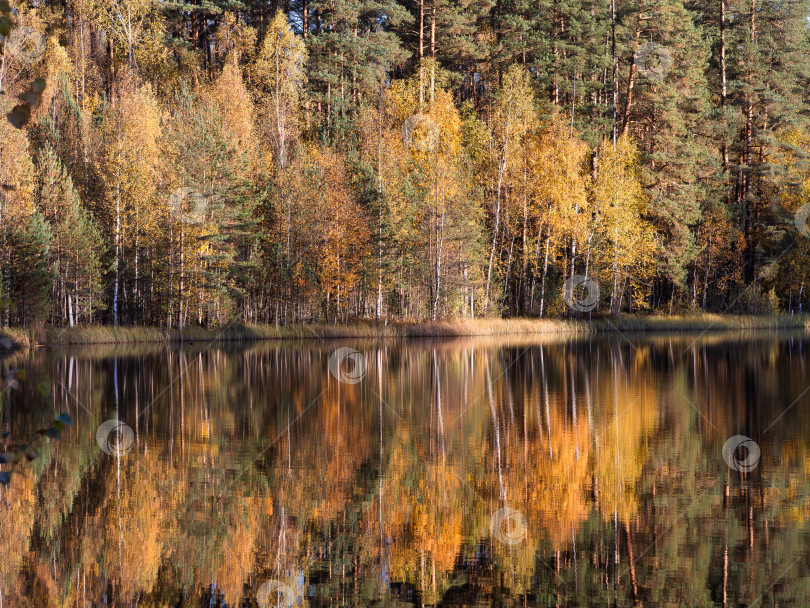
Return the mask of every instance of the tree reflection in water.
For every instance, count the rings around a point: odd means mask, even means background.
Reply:
[[[28,381],[3,402],[3,429],[22,437],[50,421],[56,411],[70,412],[75,425],[0,492],[6,516],[0,519],[2,606],[250,606],[263,583],[270,581],[301,606],[378,605],[680,606],[801,605],[808,597],[806,546],[810,511],[807,336],[763,334],[676,337],[634,336],[595,340],[531,339],[285,343],[38,350],[2,363],[28,369]],[[97,428],[116,413],[116,383],[119,416],[135,433],[134,449],[121,455],[103,453],[95,439]],[[723,443],[734,434],[752,438],[761,449],[761,463],[750,472],[731,471],[722,458]],[[332,352],[347,344],[364,354],[366,366],[361,383],[341,382],[327,369]],[[42,380],[53,386],[47,398],[35,389]]]

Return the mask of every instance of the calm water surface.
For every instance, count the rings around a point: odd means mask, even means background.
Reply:
[[[806,334],[751,333],[576,339],[458,339],[435,341],[264,342],[240,346],[200,343],[179,348],[148,346],[41,349],[0,362],[0,366],[27,369],[24,385],[2,399],[0,424],[14,442],[28,441],[57,414],[70,411],[75,424],[0,491],[0,606],[66,607],[127,606],[489,606],[801,606],[810,603],[810,448],[810,337]],[[756,446],[724,456],[723,444],[734,435],[749,437]],[[342,346],[362,353],[330,373],[329,358]]]

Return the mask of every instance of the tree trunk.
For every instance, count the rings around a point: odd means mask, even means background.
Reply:
[[[639,11],[636,26],[633,45],[633,51],[631,56],[625,104],[621,121],[621,131],[622,135],[626,135],[629,131],[630,117],[632,107],[634,87],[637,74],[636,57],[638,51],[641,32],[642,16],[641,11]]]
[[[550,229],[545,244],[545,250],[544,265],[541,283],[541,294],[539,316],[542,317],[544,312],[545,298],[545,292],[546,280],[548,268],[549,251],[550,241]]]
[[[418,34],[419,42],[418,50],[419,68],[419,112],[422,112],[424,105],[424,77],[422,61],[424,57],[424,25],[425,11],[424,0],[420,0],[419,5],[419,30]]]
[[[493,237],[487,275],[486,291],[485,296],[485,306],[488,311],[489,303],[492,271],[500,221],[501,197],[503,177],[505,172],[508,152],[509,140],[509,126],[507,123],[506,133],[501,161],[499,164],[496,194],[496,209],[495,226],[493,232]],[[509,116],[506,121],[510,121]]]
[[[721,108],[725,108],[727,100],[727,79],[726,56],[726,25],[725,20],[726,4],[726,0],[720,0],[721,4],[720,31],[720,57],[721,79]],[[728,191],[728,182],[729,178],[728,174],[729,166],[728,148],[727,143],[723,141],[721,149],[723,164],[723,171],[725,175],[726,183],[726,188]]]

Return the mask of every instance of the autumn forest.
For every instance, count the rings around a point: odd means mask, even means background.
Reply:
[[[251,323],[293,323],[568,315],[564,281],[579,276],[594,284],[588,313],[672,313],[705,311],[759,314],[806,311],[810,243],[806,221],[810,210],[809,1],[716,0],[536,0],[392,0],[339,2],[312,0],[153,2],[149,0],[72,0],[11,6],[14,27],[4,39],[0,78],[2,111],[0,162],[0,301],[4,326],[107,324],[216,327],[234,320]]]

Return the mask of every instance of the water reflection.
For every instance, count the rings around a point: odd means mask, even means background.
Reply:
[[[668,337],[620,337],[566,341],[547,339],[275,343],[41,350],[2,362],[29,370],[25,384],[3,400],[2,423],[14,441],[23,441],[60,412],[71,412],[75,425],[0,492],[6,516],[0,519],[2,606],[254,606],[257,600],[309,606],[378,605],[680,606],[801,605],[808,595],[807,518],[810,513],[807,334],[752,334]],[[750,470],[731,470],[723,460],[723,444],[734,434],[750,438],[761,449],[761,461]],[[360,382],[340,381],[328,361],[338,347],[356,348],[364,359]],[[109,450],[97,441],[98,428],[110,420],[127,424],[133,437],[115,435]],[[36,388],[41,381],[52,388],[47,396]]]

